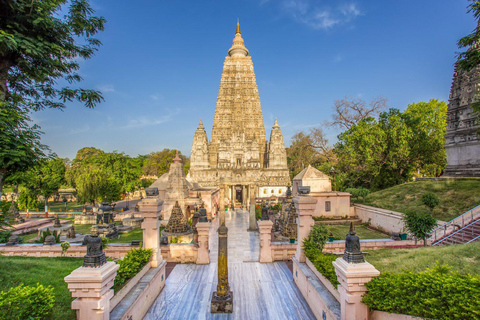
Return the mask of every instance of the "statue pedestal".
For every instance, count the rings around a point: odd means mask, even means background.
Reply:
[[[273,223],[272,221],[268,220],[263,220],[265,221],[260,221],[259,220],[258,225],[260,232],[260,262],[265,263],[273,262],[273,259],[271,249],[271,234]]]
[[[233,294],[230,290],[224,297],[221,297],[217,296],[217,292],[216,291],[212,293],[211,309],[211,313],[232,313],[233,311]]]
[[[119,265],[114,262],[110,261],[99,267],[94,268],[86,267],[81,267],[76,269],[69,275],[64,278],[73,297],[76,298],[72,303],[72,309],[77,310],[77,319],[82,320],[102,320],[109,319],[110,309],[110,300],[114,294],[112,288]]]
[[[196,264],[209,264],[210,262],[209,251],[209,246],[208,239],[210,227],[210,223],[206,222],[199,222],[196,224],[196,228],[198,233],[198,246],[199,244],[198,254],[196,262]]]
[[[369,318],[369,308],[361,302],[362,296],[367,290],[365,283],[369,282],[372,278],[378,276],[380,273],[374,266],[367,262],[359,263],[349,263],[342,258],[339,258],[333,262],[339,283],[338,289],[340,296],[339,301],[341,305],[341,320],[363,320]]]

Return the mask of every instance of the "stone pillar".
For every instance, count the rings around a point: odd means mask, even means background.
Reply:
[[[362,296],[367,290],[365,286],[365,283],[369,282],[372,278],[378,276],[380,273],[374,266],[367,262],[359,263],[349,263],[342,258],[339,258],[333,262],[339,283],[338,289],[340,296],[339,301],[341,305],[341,320],[360,320],[369,319],[369,308],[361,302]]]
[[[161,216],[163,201],[156,198],[146,198],[138,203],[140,214],[144,219],[141,225],[143,232],[143,248],[152,249],[151,267],[155,268],[160,264],[163,259],[160,248],[160,239],[159,230],[161,222],[158,220]]]
[[[101,266],[96,268],[88,267],[79,267],[63,279],[67,282],[69,291],[72,293],[72,297],[76,298],[71,305],[72,309],[77,311],[77,320],[108,320],[110,313],[110,300],[114,294],[112,288],[119,265],[114,262],[110,261]]]
[[[219,205],[220,211],[223,211],[225,206],[225,185],[221,185],[220,187],[219,194]],[[220,212],[217,212],[217,216],[219,213]]]
[[[303,239],[309,236],[311,228],[314,224],[312,216],[315,210],[317,202],[317,199],[310,196],[297,196],[293,201],[298,215],[297,222],[297,248],[295,256],[299,262],[305,262],[306,260],[305,254],[303,248]]]
[[[198,233],[198,246],[199,244],[198,253],[196,264],[209,264],[210,262],[209,251],[209,244],[208,239],[209,237],[210,223],[206,222],[199,222],[196,224],[196,228]]]
[[[249,226],[248,231],[252,231],[253,232],[258,231],[257,220],[256,222],[255,205],[255,200],[252,198],[250,202],[249,222]]]
[[[260,232],[260,262],[267,263],[273,262],[273,259],[271,249],[271,234],[273,223],[272,221],[268,220],[263,220],[265,221],[260,221],[259,220],[258,225]]]
[[[217,291],[213,292],[211,302],[211,313],[233,313],[233,294],[230,290],[228,279],[228,229],[225,225],[221,225],[218,229],[218,269],[217,267],[218,278]]]

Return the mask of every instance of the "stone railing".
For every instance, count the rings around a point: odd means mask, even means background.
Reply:
[[[396,249],[405,248],[413,248],[423,246],[423,241],[419,240],[416,244],[416,240],[409,240],[395,241],[391,239],[365,239],[361,240],[360,239],[362,251],[374,250],[378,249],[387,248],[398,248]],[[325,246],[323,251],[327,253],[343,254],[345,247],[345,240],[337,240],[332,242],[327,242]],[[427,246],[432,242],[427,240]]]
[[[53,245],[33,244],[23,244],[12,246],[5,246],[4,244],[0,244],[0,252],[7,256],[17,256],[40,257],[58,257],[62,256],[62,249],[60,244]],[[139,248],[126,244],[110,244],[109,247],[104,250],[106,256],[116,259],[124,257],[127,252],[133,248]],[[86,253],[86,246],[82,246],[81,244],[71,244],[71,246],[64,255],[67,257],[84,257]]]
[[[272,260],[275,261],[284,261],[291,260],[294,255],[295,255],[297,246],[298,245],[287,242],[272,242],[271,245],[271,252]]]
[[[433,231],[430,239],[435,242],[452,233],[462,228],[475,220],[480,219],[480,205],[479,205],[446,223],[440,226]]]

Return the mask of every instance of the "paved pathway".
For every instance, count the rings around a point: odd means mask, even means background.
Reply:
[[[264,264],[259,263],[259,234],[254,232],[247,232],[248,224],[248,212],[244,211],[226,213],[226,224],[229,229],[228,238],[229,280],[234,299],[234,312],[230,314],[210,314],[210,301],[212,292],[216,290],[217,276],[217,259],[218,237],[216,231],[218,227],[217,218],[210,232],[210,251],[211,265],[178,264],[167,279],[165,287],[152,306],[144,320],[162,319],[234,319],[242,320],[255,319],[269,320],[298,319],[306,320],[315,318],[295,284],[290,271],[284,262],[279,262]]]

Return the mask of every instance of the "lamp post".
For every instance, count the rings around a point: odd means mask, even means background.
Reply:
[[[332,166],[330,170],[330,174],[331,174],[333,178],[334,190],[335,192],[336,190],[336,185],[335,176],[336,172],[333,166]]]

